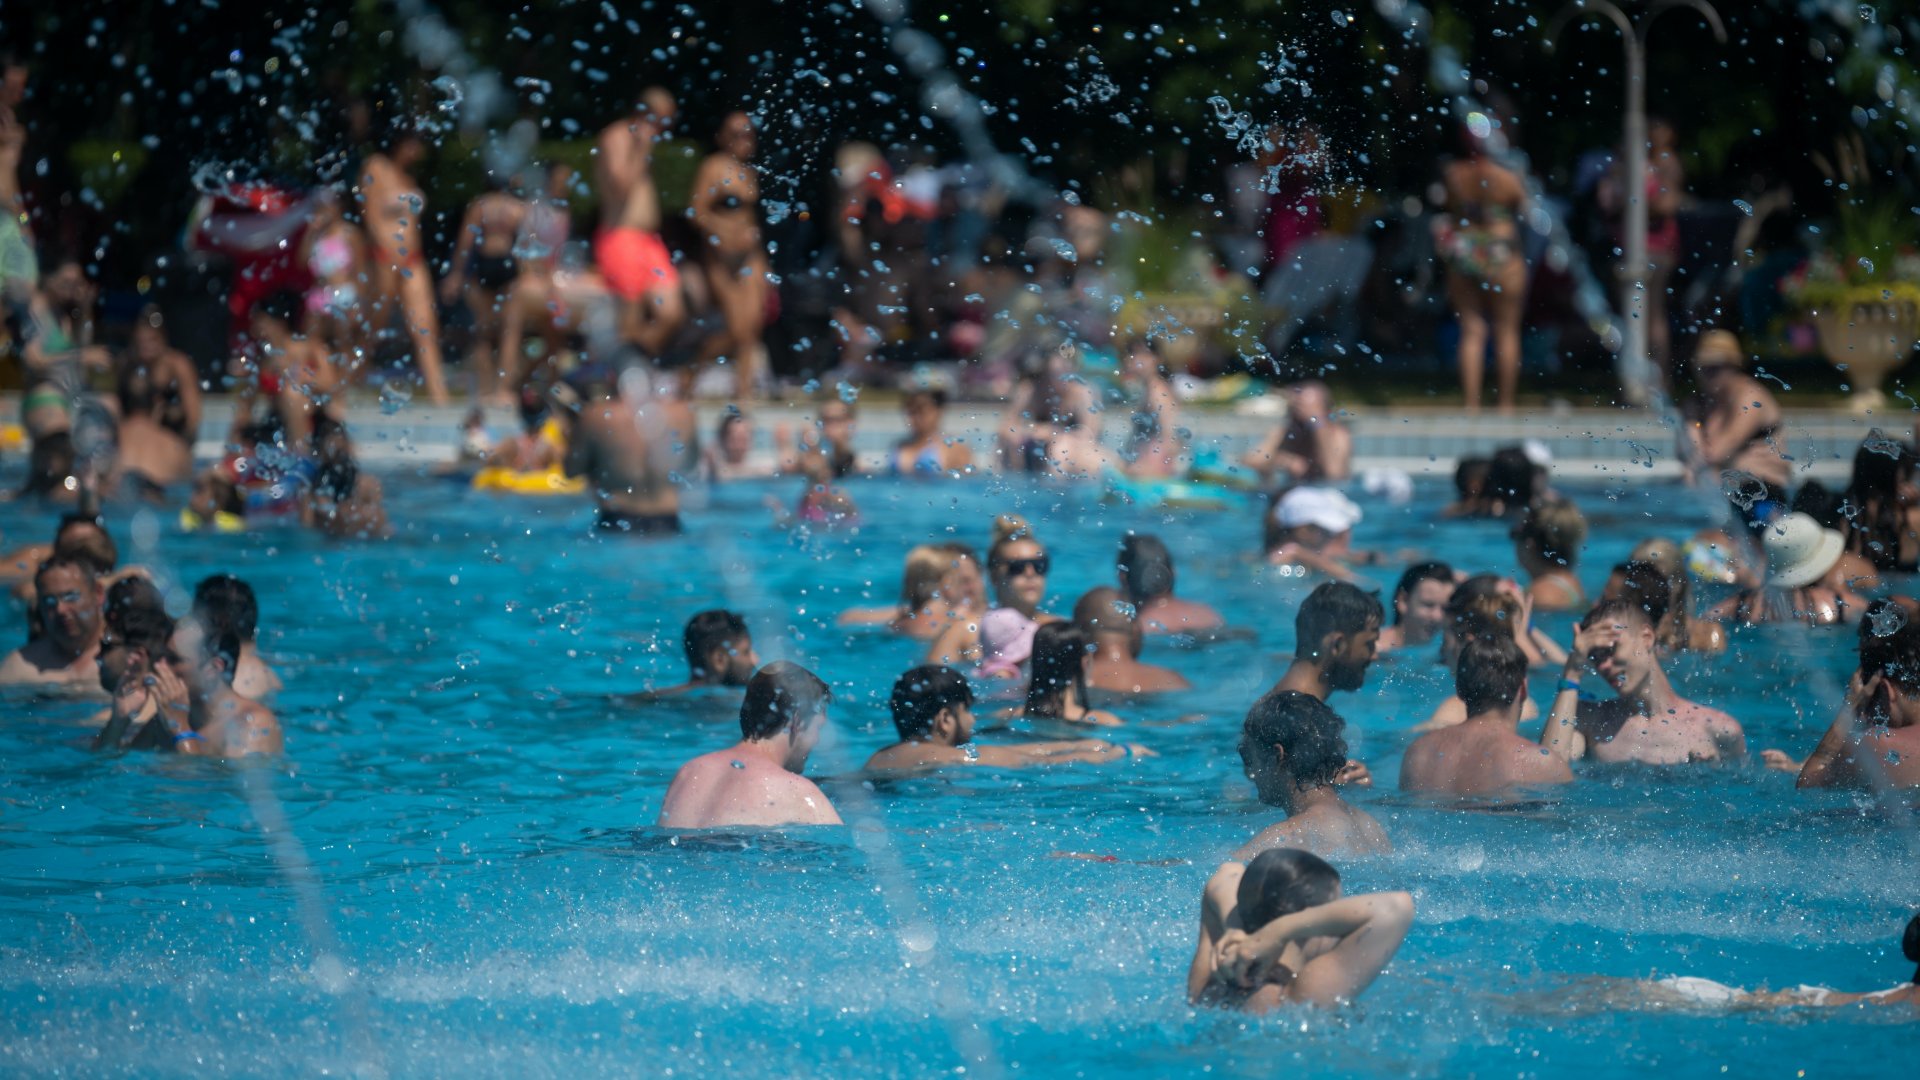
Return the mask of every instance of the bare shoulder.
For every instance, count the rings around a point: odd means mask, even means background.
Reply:
[[[1244,872],[1244,864],[1263,852],[1280,848],[1302,846],[1302,829],[1295,820],[1285,820],[1266,827],[1232,853],[1230,866],[1240,866],[1240,872]]]

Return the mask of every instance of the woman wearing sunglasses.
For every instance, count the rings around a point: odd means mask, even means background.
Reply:
[[[997,605],[976,622],[956,619],[935,641],[928,654],[928,663],[955,664],[964,661],[979,661],[981,675],[994,678],[1018,678],[1021,667],[1031,655],[1034,634],[1042,624],[1059,621],[1061,617],[1039,610],[1045,597],[1050,563],[1044,547],[1035,539],[1025,520],[1013,515],[1002,515],[995,520],[995,538],[988,554],[988,566]]]

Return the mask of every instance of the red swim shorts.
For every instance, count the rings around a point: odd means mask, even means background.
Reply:
[[[631,227],[602,229],[595,237],[595,256],[600,273],[611,290],[623,300],[634,301],[654,291],[679,288],[679,276],[668,250],[657,234]]]

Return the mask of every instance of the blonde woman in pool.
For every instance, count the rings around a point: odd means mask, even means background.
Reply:
[[[893,631],[919,640],[932,640],[957,622],[978,618],[986,612],[985,581],[977,558],[967,545],[955,543],[917,545],[909,551],[905,561],[900,604],[889,607],[851,609],[838,618],[840,625],[885,625]]]

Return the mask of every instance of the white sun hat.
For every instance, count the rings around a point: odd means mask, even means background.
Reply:
[[[1291,489],[1281,498],[1274,511],[1275,518],[1281,526],[1289,528],[1312,525],[1334,534],[1348,531],[1363,518],[1362,510],[1341,492],[1330,488],[1303,486]]]
[[[1821,578],[1835,565],[1843,553],[1845,541],[1841,533],[1821,527],[1815,519],[1804,513],[1791,513],[1781,517],[1765,528],[1763,542],[1770,571],[1767,585],[1782,588],[1800,588]]]

